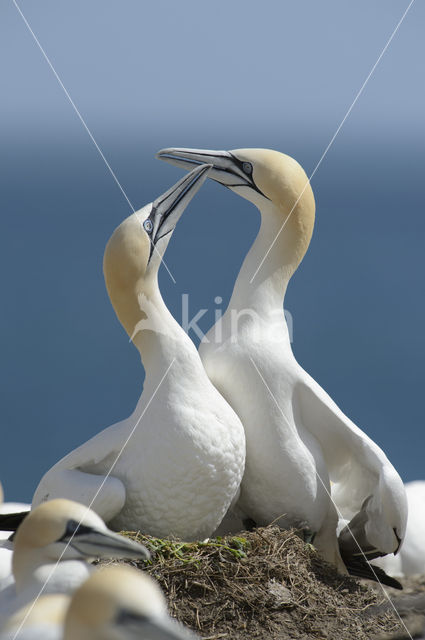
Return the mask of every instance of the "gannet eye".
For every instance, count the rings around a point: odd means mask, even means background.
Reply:
[[[245,173],[250,174],[252,173],[252,167],[251,163],[247,162],[245,162],[242,164],[242,168]]]
[[[153,229],[153,224],[152,222],[149,218],[145,220],[143,224],[143,227],[147,233],[151,233]]]

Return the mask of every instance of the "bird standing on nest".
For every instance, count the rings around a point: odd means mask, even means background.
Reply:
[[[273,521],[286,528],[292,526],[304,530],[306,540],[312,539],[324,558],[343,570],[365,577],[376,578],[367,561],[389,553],[397,553],[405,533],[407,514],[405,491],[401,479],[381,449],[344,414],[324,390],[296,361],[292,351],[283,309],[285,292],[310,243],[315,219],[315,202],[309,181],[301,166],[292,158],[279,152],[265,149],[241,149],[230,151],[168,148],[158,152],[157,157],[177,166],[190,169],[206,161],[214,166],[208,176],[251,202],[261,211],[261,228],[241,267],[227,310],[219,321],[221,341],[215,340],[216,327],[212,328],[200,345],[199,352],[210,379],[239,415],[244,426],[246,437],[246,466],[237,507],[238,511],[258,525],[265,525]],[[336,529],[339,516],[349,522],[337,540]],[[239,321],[235,327],[234,315],[239,313]]]

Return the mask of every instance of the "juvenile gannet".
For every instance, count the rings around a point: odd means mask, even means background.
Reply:
[[[163,195],[126,219],[114,232],[106,247],[104,259],[104,272],[108,293],[118,317],[140,353],[146,372],[143,392],[134,412],[129,418],[106,429],[59,461],[41,480],[33,500],[34,505],[57,496],[68,497],[89,505],[102,485],[92,508],[115,529],[132,529],[158,536],[174,535],[187,540],[207,538],[218,525],[238,491],[244,468],[245,454],[245,435],[240,419],[208,379],[195,346],[168,310],[158,288],[158,268],[175,226],[185,208],[206,178],[209,166],[197,167]]]
[[[261,212],[261,228],[241,267],[228,308],[219,322],[223,340],[216,342],[214,326],[199,347],[200,355],[211,380],[240,416],[245,429],[247,444],[246,468],[238,504],[240,511],[261,526],[275,520],[284,526],[294,525],[308,528],[316,535],[315,543],[327,559],[341,566],[336,541],[336,512],[327,495],[330,490],[341,517],[346,518],[356,543],[346,527],[338,537],[341,554],[350,572],[363,575],[370,572],[357,543],[369,560],[390,553],[397,553],[405,533],[407,513],[405,493],[401,479],[381,449],[346,417],[325,391],[298,364],[292,352],[283,310],[283,301],[288,283],[308,248],[314,226],[315,206],[313,193],[304,171],[294,159],[276,151],[260,149],[242,149],[229,152],[169,148],[159,152],[158,157],[185,169],[204,162],[213,163],[210,177],[256,205]],[[240,316],[237,326],[234,319],[238,312]]]
[[[168,616],[166,602],[161,590],[151,577],[138,570],[123,566],[112,566],[100,570],[91,576],[74,594],[65,618],[64,640],[130,640],[138,638],[145,640],[195,640],[195,636],[187,631]]]
[[[109,530],[98,515],[83,505],[68,500],[56,499],[43,504],[35,509],[25,518],[15,534],[12,565],[15,582],[1,592],[0,609],[2,623],[10,615],[36,598],[43,588],[43,593],[70,593],[84,581],[94,569],[87,561],[97,558],[124,558],[149,559],[149,554],[145,547]]]

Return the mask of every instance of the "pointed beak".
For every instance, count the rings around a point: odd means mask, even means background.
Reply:
[[[69,537],[69,542],[70,546],[86,557],[93,558],[114,558],[119,559],[123,558],[145,560],[150,560],[150,553],[144,546],[132,540],[108,530],[102,531],[82,526],[77,529],[74,535]],[[68,542],[64,538],[63,542]]]
[[[157,158],[179,167],[186,169],[190,169],[202,163],[208,163],[213,166],[209,173],[210,178],[229,188],[242,187],[248,187],[266,197],[258,188],[255,183],[253,177],[253,168],[251,163],[242,161],[228,151],[202,150],[198,149],[176,148],[168,148],[160,150],[156,155]]]
[[[180,217],[191,200],[198,191],[204,182],[212,166],[211,164],[202,164],[201,162],[200,166],[190,167],[191,171],[172,187],[153,202],[152,210],[148,218],[151,223],[150,229],[151,245],[151,256],[153,251],[153,247],[159,240],[173,231]]]

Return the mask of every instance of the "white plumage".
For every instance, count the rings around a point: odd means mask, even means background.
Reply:
[[[168,615],[166,601],[157,583],[147,575],[140,571],[127,566],[109,566],[100,568],[90,575],[72,595],[46,595],[24,607],[10,617],[0,634],[0,640],[90,640],[133,640],[137,638],[144,640],[195,640],[195,636],[171,619]]]
[[[1,593],[0,615],[2,624],[14,613],[31,602],[42,592],[46,594],[70,594],[94,571],[90,561],[97,557],[146,559],[150,556],[144,547],[109,530],[99,516],[84,506],[67,500],[58,499],[39,506],[26,516],[15,535],[12,563],[14,582],[6,587]]]
[[[162,196],[125,220],[115,231],[105,250],[104,270],[107,289],[118,317],[140,352],[146,372],[143,392],[133,413],[129,418],[106,429],[62,459],[43,477],[34,495],[33,505],[60,495],[89,505],[102,486],[92,506],[113,528],[138,530],[158,536],[174,535],[186,539],[201,539],[210,535],[220,522],[238,491],[244,468],[245,454],[245,437],[241,421],[210,381],[192,342],[168,311],[159,291],[157,277],[160,260],[159,254],[164,252],[179,217],[204,180],[209,166],[196,169]]]
[[[425,481],[413,481],[405,484],[406,495],[408,504],[408,516],[406,532],[404,541],[399,553],[395,556],[386,556],[375,561],[381,568],[392,575],[399,577],[407,577],[418,574],[425,574]]]
[[[401,479],[381,449],[364,433],[348,419],[327,394],[298,364],[292,352],[283,311],[283,302],[288,283],[308,248],[314,224],[315,206],[313,194],[306,175],[298,163],[290,157],[275,151],[256,149],[242,149],[230,152],[169,148],[158,153],[160,158],[187,169],[203,161],[214,164],[209,176],[256,205],[262,214],[260,231],[240,270],[228,308],[220,321],[220,330],[224,339],[218,343],[214,338],[216,327],[210,330],[200,348],[201,357],[210,378],[240,416],[245,429],[247,444],[246,469],[237,506],[242,513],[261,525],[275,520],[284,526],[296,525],[315,533],[315,543],[325,558],[342,567],[336,536],[337,517],[348,518],[356,542],[346,528],[339,536],[339,546],[345,562],[354,571],[368,570],[357,544],[369,558],[397,551],[405,533],[407,513],[405,493]],[[238,313],[241,321],[234,321]]]

